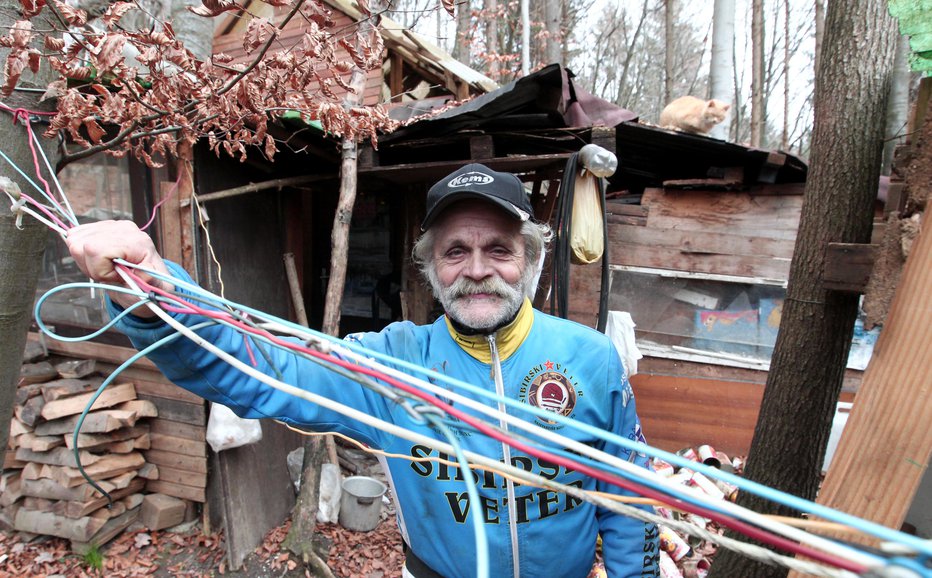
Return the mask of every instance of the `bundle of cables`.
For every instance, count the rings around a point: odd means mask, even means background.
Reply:
[[[818,576],[893,575],[894,570],[911,572],[914,576],[932,576],[928,563],[932,550],[929,542],[763,486],[754,482],[533,406],[496,395],[491,391],[321,333],[228,300],[185,281],[118,260],[115,265],[126,287],[87,282],[61,286],[45,294],[36,304],[36,318],[41,330],[55,339],[72,340],[93,338],[139,307],[146,307],[176,331],[142,350],[117,368],[101,385],[81,416],[85,417],[95,401],[120,372],[141,357],[177,339],[187,339],[259,382],[281,391],[452,456],[463,470],[489,470],[522,483],[551,489],[646,522],[666,525],[677,531],[735,549],[753,558]],[[281,381],[281,375],[269,375],[199,337],[198,329],[218,323],[241,333],[252,358],[253,348],[268,359],[267,348],[280,348],[337,373],[393,401],[419,419],[429,421],[444,439],[434,439],[366,414],[329,398]],[[846,526],[880,540],[888,549],[875,551],[834,541],[727,501],[715,500],[658,474],[498,409],[504,406],[573,428],[612,444],[689,469],[818,518]],[[473,435],[487,435],[528,455],[570,468],[593,478],[643,496],[664,507],[701,516],[767,545],[770,549],[716,534],[681,520],[671,520],[619,500],[617,496],[591,492],[558,483],[496,459],[461,449],[455,429],[464,428]],[[59,337],[41,321],[42,304],[55,292],[77,287],[109,290],[135,296],[139,300],[98,331],[81,338]],[[26,196],[7,180],[0,184],[12,201],[14,212],[35,217],[65,238],[78,221],[59,187],[58,196],[29,180],[46,202]],[[469,512],[476,542],[478,576],[488,576],[489,555],[481,513],[479,509]],[[465,475],[470,501],[480,502],[473,476]],[[179,313],[197,316],[201,321],[189,328],[174,318]],[[163,281],[175,288],[167,291],[144,281],[143,277]],[[102,494],[107,495],[93,480],[89,480]],[[472,396],[484,398],[488,403],[477,402]],[[79,435],[80,420],[73,435]]]

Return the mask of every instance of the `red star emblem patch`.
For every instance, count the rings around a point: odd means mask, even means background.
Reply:
[[[547,361],[544,365],[548,371],[553,369],[554,365],[554,363],[550,361]]]

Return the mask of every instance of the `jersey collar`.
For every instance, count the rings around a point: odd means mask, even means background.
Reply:
[[[529,299],[525,298],[515,318],[512,322],[498,330],[495,334],[496,342],[501,360],[505,360],[516,351],[529,334],[533,321],[533,309]],[[456,330],[448,317],[445,317],[446,326],[453,340],[467,353],[479,361],[487,364],[491,364],[491,352],[486,335],[464,335]]]

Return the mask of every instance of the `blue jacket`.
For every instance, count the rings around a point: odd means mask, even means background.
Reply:
[[[475,471],[481,504],[470,504],[460,470],[436,461],[389,458],[383,462],[396,502],[398,521],[403,537],[417,556],[444,577],[475,576],[476,544],[469,516],[478,508],[484,521],[490,555],[491,577],[523,576],[586,577],[593,564],[597,537],[601,534],[607,573],[612,577],[659,576],[657,533],[655,527],[555,491],[517,484],[482,470]],[[543,314],[526,303],[515,321],[490,339],[458,335],[443,316],[431,325],[417,326],[409,322],[393,323],[380,332],[348,336],[367,348],[552,411],[633,440],[643,440],[632,391],[618,354],[607,337],[580,324]],[[435,457],[456,460],[424,445],[416,444],[321,407],[286,394],[245,375],[182,337],[148,355],[174,383],[249,418],[273,418],[307,430],[339,432],[385,452],[416,458]],[[282,350],[266,347],[283,380],[407,429],[444,441],[438,432],[391,401],[353,381]],[[522,453],[476,432],[462,429],[458,436],[463,449],[514,465],[560,483],[588,490],[625,493],[580,473]],[[647,458],[553,421],[511,408],[507,411],[560,434],[646,467]],[[140,349],[175,331],[168,324],[126,316],[119,326]],[[242,335],[221,325],[198,330],[209,341],[249,363]],[[188,327],[202,320],[185,314],[174,316]],[[262,370],[274,376],[274,371],[260,355],[254,355]],[[490,401],[469,391],[456,391],[486,404]],[[169,264],[177,277],[189,279],[180,267]]]

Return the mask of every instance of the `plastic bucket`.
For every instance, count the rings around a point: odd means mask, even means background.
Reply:
[[[340,505],[339,522],[344,528],[356,531],[371,531],[378,525],[382,507],[382,497],[388,488],[383,483],[373,478],[365,476],[353,476],[345,479],[341,484],[342,492]]]

